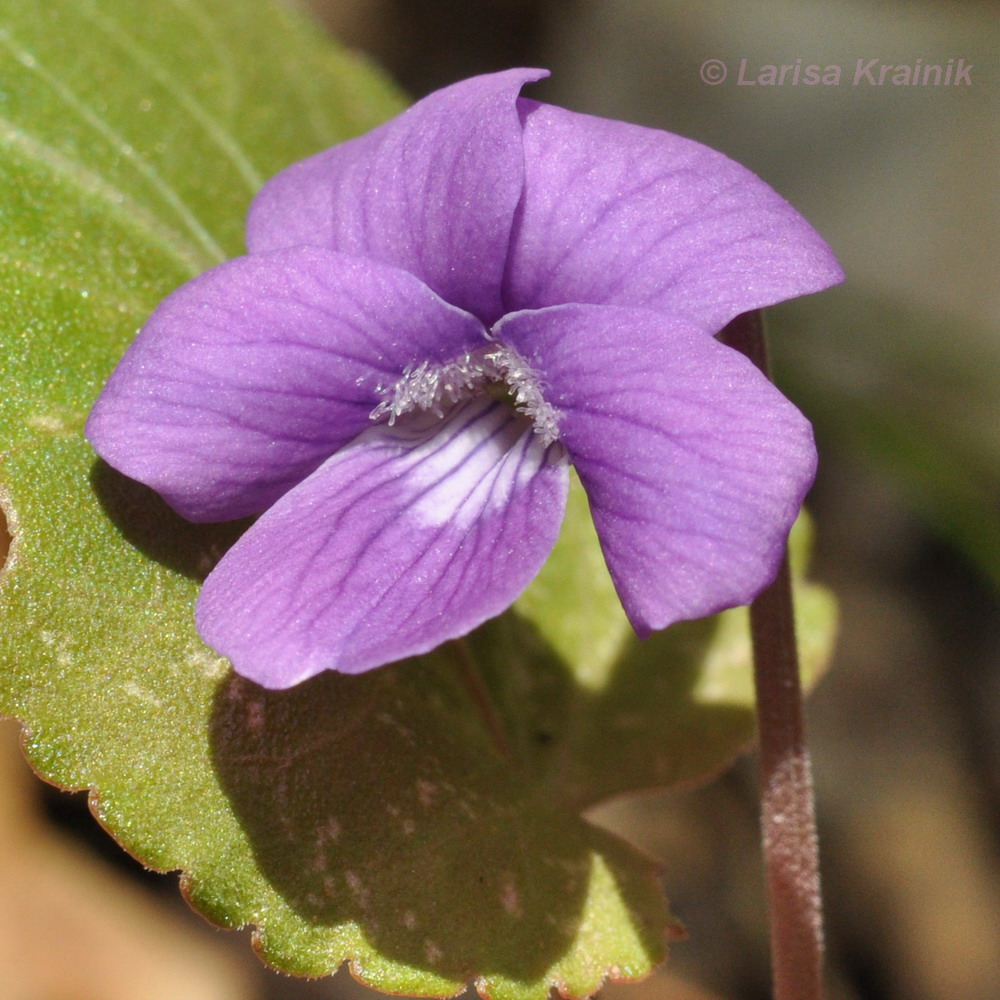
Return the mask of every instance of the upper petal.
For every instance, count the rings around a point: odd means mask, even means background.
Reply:
[[[707,337],[696,327],[646,310],[588,306],[565,306],[511,315],[498,326],[497,335],[517,349],[547,384],[546,399],[559,413],[559,432],[586,490],[608,567],[629,618],[640,635],[683,619],[695,618],[750,601],[773,579],[790,529],[815,472],[816,455],[809,423],[745,357]]]
[[[462,635],[510,605],[537,572],[555,542],[564,509],[568,475],[562,447],[545,447],[527,422],[504,405],[484,397],[458,406],[443,420],[424,414],[369,429],[265,513],[226,555],[206,580],[197,607],[198,628],[206,641],[233,662],[236,671],[267,687],[284,688],[326,669],[354,673],[433,649],[445,640]]]
[[[500,290],[514,212],[521,195],[523,176],[521,128],[515,104],[522,85],[548,75],[543,70],[517,69],[467,80],[433,93],[376,130],[292,166],[268,182],[253,203],[248,220],[247,241],[250,253],[307,243],[371,257],[409,270],[449,301],[491,323],[502,314]]]
[[[182,515],[196,521],[228,520],[261,511],[369,425],[371,411],[383,399],[378,387],[391,387],[409,364],[448,360],[483,343],[485,333],[479,321],[443,301],[409,272],[317,248],[297,248],[232,260],[183,285],[158,307],[112,374],[89,418],[86,434],[100,456],[119,471],[156,489]]]
[[[844,277],[830,250],[812,228],[789,204],[747,169],[703,145],[666,132],[580,114],[521,98],[518,103],[524,124],[525,192],[514,233],[505,296],[511,310],[575,302],[645,307],[685,316],[715,333],[737,314],[836,284]]]

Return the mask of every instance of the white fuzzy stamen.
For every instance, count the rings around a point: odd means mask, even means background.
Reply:
[[[506,384],[515,408],[531,420],[546,447],[558,439],[558,413],[545,401],[538,376],[517,352],[501,343],[465,355],[454,361],[439,366],[426,361],[405,368],[402,378],[392,387],[378,389],[386,398],[372,410],[371,420],[379,420],[387,415],[390,426],[397,418],[412,411],[429,411],[439,416],[451,405],[474,395],[485,386],[492,383]]]

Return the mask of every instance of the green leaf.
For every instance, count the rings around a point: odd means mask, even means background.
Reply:
[[[605,978],[636,979],[658,962],[676,925],[665,909],[654,863],[581,817],[581,809],[609,795],[706,776],[721,767],[753,734],[746,633],[738,612],[635,643],[616,602],[578,488],[557,554],[513,612],[436,654],[357,677],[321,676],[289,692],[267,692],[234,676],[193,630],[192,606],[201,580],[243,525],[195,526],[176,517],[154,494],[98,463],[81,435],[85,415],[119,355],[158,300],[188,277],[241,249],[245,208],[262,179],[297,158],[371,127],[400,108],[397,94],[364,63],[335,51],[294,15],[261,0],[7,0],[0,21],[0,328],[3,337],[0,496],[13,539],[1,590],[0,709],[23,720],[27,751],[41,775],[68,788],[91,788],[96,815],[125,847],[153,868],[182,871],[182,888],[205,914],[223,926],[255,925],[261,954],[278,968],[316,976],[347,962],[365,982],[387,991],[447,995],[474,978],[485,994],[512,1000],[544,997],[553,983],[570,996],[589,995]],[[826,653],[832,615],[823,595],[802,589],[803,633],[814,669]]]
[[[681,623],[638,643],[614,594],[580,485],[574,481],[567,519],[555,553],[509,614],[485,625],[470,639],[509,731],[518,735],[518,755],[545,793],[581,810],[623,793],[688,784],[711,777],[729,763],[755,736],[755,720],[751,649],[747,608],[738,608],[703,620]],[[836,607],[830,593],[801,579],[808,552],[810,525],[803,516],[792,533],[792,558],[796,579],[796,618],[803,679],[808,687],[817,680],[829,657]]]

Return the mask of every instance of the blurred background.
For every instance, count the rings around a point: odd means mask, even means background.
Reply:
[[[844,288],[772,310],[771,331],[778,381],[815,422],[823,464],[810,504],[819,526],[814,574],[838,593],[842,608],[841,638],[834,666],[809,701],[808,720],[816,772],[827,909],[831,1000],[992,1000],[1000,995],[1000,311],[998,177],[1000,158],[1000,23],[994,3],[821,0],[678,3],[671,0],[310,0],[309,5],[330,33],[379,62],[415,97],[465,76],[515,65],[542,65],[554,73],[530,95],[579,110],[668,129],[712,145],[758,172],[808,217],[836,250],[849,276]],[[83,796],[56,792],[33,780],[18,754],[13,723],[0,727],[0,880],[11,903],[0,912],[0,1000],[70,997],[80,1000],[351,998],[366,993],[342,973],[330,981],[300,982],[265,971],[250,951],[246,934],[219,933],[185,908],[172,877],[148,875],[118,849],[89,816]],[[691,939],[675,947],[669,967],[642,985],[605,990],[613,1000],[764,1000],[768,995],[767,927],[757,835],[755,774],[749,758],[709,787],[610,805],[597,817],[663,861],[665,888]],[[854,85],[856,64],[971,64],[968,86]],[[796,64],[841,67],[840,84],[747,85],[770,65]],[[706,60],[720,60],[727,78],[706,84],[699,73]]]

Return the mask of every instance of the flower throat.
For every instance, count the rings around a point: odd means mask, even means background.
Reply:
[[[371,420],[379,420],[387,415],[389,425],[393,425],[398,417],[414,411],[428,411],[442,417],[447,407],[477,395],[488,394],[511,405],[514,409],[531,420],[535,432],[546,446],[558,440],[558,414],[544,398],[538,376],[517,352],[503,344],[493,344],[465,354],[455,361],[439,364],[424,361],[415,366],[407,366],[398,382],[388,387],[380,385],[376,390],[385,398],[371,412]]]

